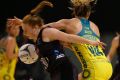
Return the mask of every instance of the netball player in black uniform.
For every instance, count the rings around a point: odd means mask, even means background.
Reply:
[[[18,59],[17,68],[16,69],[15,76],[15,80],[27,80],[31,79],[36,80],[51,80],[49,73],[45,70],[45,65],[44,67],[42,60],[41,62],[40,57],[35,63],[31,64],[26,64],[20,61],[20,59]],[[27,37],[23,35],[23,31],[22,28],[19,36],[18,39],[19,48],[20,47],[24,44],[28,43],[33,44],[35,44],[33,41],[27,38],[25,38]],[[41,11],[45,6],[49,7],[52,7],[52,4],[50,2],[44,1],[39,4],[39,6],[41,6],[40,9],[41,7]],[[34,12],[36,8],[32,10]]]

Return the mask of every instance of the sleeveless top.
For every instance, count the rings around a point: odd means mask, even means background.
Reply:
[[[97,61],[99,59],[103,59],[107,60],[107,59],[101,47],[99,46],[94,46],[87,44],[72,44],[72,46],[74,50],[74,52],[82,64],[83,70],[84,68],[93,67],[94,66],[93,61]],[[84,18],[81,18],[80,21],[82,24],[82,29],[77,35],[84,38],[91,40],[96,41],[100,39],[100,37],[96,35],[93,31],[90,26],[90,21]]]
[[[6,54],[6,50],[5,46],[2,45],[3,42],[4,45],[4,40],[2,40],[2,42],[0,45],[0,67],[5,67],[3,66],[10,63],[8,62],[15,62],[14,66],[15,64],[16,66],[17,57],[16,59],[8,60]],[[18,54],[18,49],[19,51],[17,44],[16,45],[13,52],[14,54]],[[5,40],[7,38],[6,36]]]
[[[44,42],[42,37],[42,33],[45,28],[49,28],[51,27],[46,27],[41,29],[36,42],[36,45],[39,50],[40,54],[44,57],[46,57],[50,60],[54,60],[53,61],[64,57],[65,56],[64,53],[63,47],[58,40],[53,41],[49,42]]]
[[[6,48],[2,46],[2,43],[0,46],[0,80],[7,80],[5,79],[10,80],[14,80],[14,75],[17,61],[17,58],[16,58],[9,60],[6,55]],[[14,54],[18,54],[18,46],[16,45],[14,49],[14,53],[13,51]]]

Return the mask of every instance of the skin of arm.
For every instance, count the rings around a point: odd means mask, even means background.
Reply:
[[[73,24],[79,23],[79,20],[75,18],[71,19],[62,19],[56,22],[50,23],[44,26],[50,26],[59,30],[64,29],[65,31],[69,31],[70,26],[71,27],[72,27],[76,28],[71,24]],[[92,30],[99,36],[100,36],[100,33],[97,25],[90,21],[90,25]],[[69,26],[68,27],[68,25],[69,25]]]
[[[46,28],[43,32],[43,37],[44,35],[43,40],[43,41],[48,42],[55,40],[58,40],[71,43],[85,44],[90,44],[94,46],[99,45],[99,43],[95,41],[88,40],[76,35],[70,34],[65,33],[53,28]]]
[[[47,24],[42,27],[50,26],[57,29],[61,30],[62,29],[68,30],[68,27],[67,26],[71,22],[73,22],[73,20],[72,19],[69,20],[69,19],[62,19],[62,20],[60,20],[58,22],[53,22],[53,23]],[[22,25],[22,20],[21,19],[15,18],[15,19],[10,19],[10,21],[13,24],[17,23],[18,24],[18,23]],[[96,45],[96,43],[92,41],[92,44],[91,43],[87,42],[88,44],[91,44],[91,45]],[[104,48],[102,45],[106,45],[103,43],[102,42],[99,42],[99,44],[102,44],[100,46]],[[76,36],[80,38],[79,36]],[[81,38],[83,40],[83,38]],[[85,41],[86,39],[84,39]],[[75,34],[74,37],[75,37]],[[65,33],[64,33],[65,34]],[[49,34],[48,34],[49,35]],[[67,34],[68,35],[68,34]],[[88,40],[87,41],[88,41]],[[90,40],[89,40],[90,41]],[[66,41],[65,41],[66,42]],[[81,41],[82,42],[82,41]],[[95,44],[94,43],[95,43]],[[98,44],[97,45],[98,45]]]
[[[107,58],[111,61],[114,56],[115,56],[117,49],[119,45],[119,37],[118,36],[114,38],[113,39],[111,45],[111,47],[107,56]]]
[[[16,45],[16,41],[13,37],[9,37],[7,41],[6,52],[8,54],[6,54],[9,60],[11,60],[15,58],[17,58],[18,55],[15,53],[14,52],[15,47]]]
[[[59,30],[64,29],[66,30],[64,31],[69,31],[69,26],[67,25],[71,25],[72,27],[71,22],[73,24],[77,22],[77,24],[79,20],[75,18],[71,19],[64,19],[60,20],[57,22],[51,23],[44,26],[48,26],[48,25]],[[97,25],[96,25],[92,22],[91,21],[91,26],[94,26],[92,27],[94,32],[99,36],[100,36],[100,33],[98,28]],[[102,44],[102,45],[100,45],[103,49],[105,48],[102,46],[103,45],[107,46],[105,45],[107,44]],[[100,41],[99,39],[98,41]]]
[[[44,25],[44,27],[47,26],[52,26],[50,27],[55,28],[59,30],[60,30],[64,29],[65,31],[67,26],[65,25],[68,24],[69,20],[68,22],[68,19],[62,19],[56,22],[49,23]]]

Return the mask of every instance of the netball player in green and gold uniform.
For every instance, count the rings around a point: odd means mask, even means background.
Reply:
[[[17,61],[18,51],[18,47],[16,41],[16,36],[18,36],[19,32],[19,26],[9,25],[9,22],[7,22],[7,31],[8,35],[4,37],[3,36],[0,40],[0,80],[15,80],[14,77],[15,70]]]
[[[78,58],[79,60],[82,64],[83,69],[82,76],[82,80],[109,80],[110,76],[111,78],[112,72],[112,68],[111,64],[107,58],[106,57],[101,47],[99,46],[94,46],[87,44],[72,44],[72,49],[73,47],[74,52]],[[49,25],[58,29],[64,29],[67,33],[74,34],[75,34],[84,38],[95,41],[99,41],[100,39],[100,35],[98,27],[92,22],[87,19],[89,18],[91,11],[90,0],[72,0],[74,13],[75,14],[75,18],[69,19],[64,19],[57,21],[59,22],[54,22],[46,25],[44,26],[48,26]]]

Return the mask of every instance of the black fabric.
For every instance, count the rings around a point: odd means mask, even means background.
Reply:
[[[65,57],[63,58],[62,59],[55,62],[55,64],[56,64],[58,65],[54,65],[54,64],[49,67],[49,68],[51,75],[51,79],[54,80],[74,80],[73,73],[72,65],[70,61]]]
[[[43,28],[42,28],[38,36],[38,38],[36,42],[36,45],[39,50],[41,56],[42,55],[44,57],[48,57],[48,59],[52,60],[56,60],[59,55],[63,54],[64,55],[63,47],[58,40],[53,41],[49,42],[44,42],[42,39],[42,33],[45,28],[49,28],[47,27]]]
[[[43,64],[39,61],[39,58],[38,61],[32,64],[29,64],[29,65],[22,63],[19,59],[16,67],[15,78],[15,80],[30,80],[31,77],[33,80],[51,80],[50,77],[49,73],[47,73],[44,69],[44,68]]]
[[[30,80],[30,78],[33,80],[51,80],[50,75],[45,69],[44,64],[40,61],[40,57],[35,63],[31,64],[25,64],[22,62],[21,61],[19,58],[18,61],[16,65],[15,76],[15,80]],[[23,44],[28,43],[33,44],[35,43],[31,40],[27,39],[27,40],[19,45],[21,45],[20,48],[22,45]]]
[[[51,27],[46,27],[41,29],[36,42],[36,46],[38,47],[40,54],[39,53],[40,57],[42,55],[43,57],[47,57],[49,60],[48,65],[48,69],[46,69],[50,72],[52,80],[74,80],[73,77],[73,72],[72,65],[66,57],[65,58],[63,47],[58,40],[53,41],[49,42],[44,42],[42,38],[42,33],[45,28],[49,28]]]

